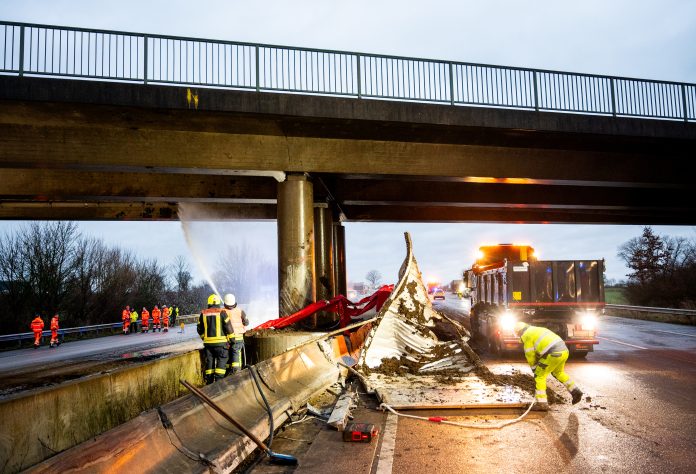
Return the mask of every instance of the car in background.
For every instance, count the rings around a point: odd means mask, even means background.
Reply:
[[[444,290],[440,288],[436,288],[433,292],[433,300],[440,299],[445,300],[445,294]]]

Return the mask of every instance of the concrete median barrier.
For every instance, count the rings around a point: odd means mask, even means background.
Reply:
[[[73,472],[78,471],[101,472],[229,472],[241,463],[257,446],[216,413],[190,394],[141,414],[134,419],[75,447],[59,454],[31,468],[28,472]],[[318,342],[289,351],[255,365],[262,387],[272,409],[275,426],[280,426],[292,412],[304,405],[311,396],[337,381],[340,373],[335,362],[335,343]],[[203,391],[224,409],[263,440],[269,435],[268,416],[258,389],[249,374],[249,369],[245,369],[214,384],[203,387]],[[182,377],[190,381],[197,378]]]
[[[201,360],[199,350],[170,357],[135,364],[106,373],[92,375],[55,386],[17,393],[0,401],[0,471],[5,472],[17,472],[109,430],[138,416],[142,412],[180,397],[186,391],[178,382],[179,378],[185,378],[197,384],[201,383]]]

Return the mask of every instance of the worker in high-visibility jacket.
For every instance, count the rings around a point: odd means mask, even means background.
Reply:
[[[226,366],[229,355],[228,348],[229,335],[233,334],[234,332],[229,315],[222,315],[221,301],[219,296],[215,294],[211,294],[208,299],[207,303],[208,307],[200,312],[197,328],[198,333],[203,340],[204,347],[206,358],[206,365],[204,371],[205,382],[209,384],[224,377],[226,373]]]
[[[126,306],[124,310],[122,312],[123,334],[125,335],[129,333],[130,332],[130,328],[131,316],[130,306]]]
[[[133,333],[137,333],[138,331],[137,326],[138,318],[138,314],[134,307],[130,314],[130,332]]]
[[[520,337],[523,344],[525,356],[534,373],[536,388],[536,402],[532,409],[539,411],[548,411],[548,402],[546,388],[546,380],[549,374],[553,375],[559,382],[563,383],[572,396],[572,403],[576,404],[582,399],[583,393],[564,371],[565,364],[569,356],[569,352],[562,338],[545,327],[531,326],[523,322],[517,322],[514,329],[516,335]]]
[[[158,306],[156,305],[155,305],[151,313],[152,318],[153,322],[153,332],[155,332],[162,329],[161,328],[160,322],[161,320],[161,312]]]
[[[168,332],[169,325],[170,321],[170,309],[165,305],[164,304],[162,311],[162,320],[163,332]]]
[[[59,316],[57,312],[51,320],[50,327],[51,333],[50,348],[57,347],[60,343],[58,338],[59,322]]]
[[[40,345],[41,338],[42,336],[42,332],[44,328],[44,323],[41,317],[37,314],[34,320],[31,322],[30,327],[34,335],[34,348],[37,349]]]
[[[149,324],[150,314],[146,307],[143,307],[141,314],[142,328],[142,332],[148,333],[149,329]]]
[[[222,314],[229,317],[233,330],[233,334],[228,335],[229,344],[230,344],[228,365],[226,374],[234,373],[242,369],[242,352],[244,349],[244,334],[249,323],[249,321],[244,311],[237,307],[236,299],[233,294],[226,294],[223,299],[224,307]]]

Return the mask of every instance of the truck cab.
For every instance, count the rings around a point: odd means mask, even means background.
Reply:
[[[597,321],[604,309],[603,260],[577,260],[547,261],[537,260],[531,247],[502,244],[498,246],[484,246],[479,250],[485,255],[463,274],[465,283],[471,290],[471,327],[473,336],[485,341],[493,353],[519,350],[523,343],[512,333],[515,322],[522,321],[532,325],[547,327],[563,338],[570,351],[581,357],[592,351],[594,345],[599,343],[596,336]]]

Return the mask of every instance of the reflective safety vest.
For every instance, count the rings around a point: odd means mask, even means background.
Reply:
[[[130,315],[131,323],[136,323],[138,318],[138,314],[136,311],[132,311]]]
[[[130,313],[128,310],[124,309],[122,312],[122,321],[124,321],[125,322],[129,317],[130,319]]]
[[[560,352],[567,349],[563,340],[556,334],[547,328],[541,327],[529,326],[520,337],[524,345],[524,350],[525,356],[530,366],[534,365],[542,358],[548,355],[552,352]]]
[[[169,319],[170,311],[168,307],[164,307],[162,311],[162,315],[163,321],[167,324],[169,323]]]
[[[160,319],[161,313],[159,308],[155,307],[152,311],[152,317],[155,323],[159,323]]]
[[[150,314],[149,313],[147,310],[148,309],[143,309],[141,316],[143,324],[148,325],[149,321]]]
[[[217,346],[226,345],[230,335],[233,335],[234,333],[230,318],[227,314],[222,314],[223,309],[214,307],[203,310],[200,315],[197,329],[199,334],[202,338],[204,344]]]
[[[55,318],[52,318],[50,327],[51,331],[57,331],[59,328],[59,322],[58,318],[54,317]]]
[[[44,327],[44,323],[42,319],[40,317],[36,317],[32,322],[30,326],[32,331],[36,333],[36,332],[40,332],[42,331]]]
[[[240,308],[233,308],[231,309],[225,308],[222,310],[229,318],[233,329],[233,333],[229,337],[229,341],[238,340],[243,340],[243,335],[246,331],[244,321],[246,318],[243,312]]]

